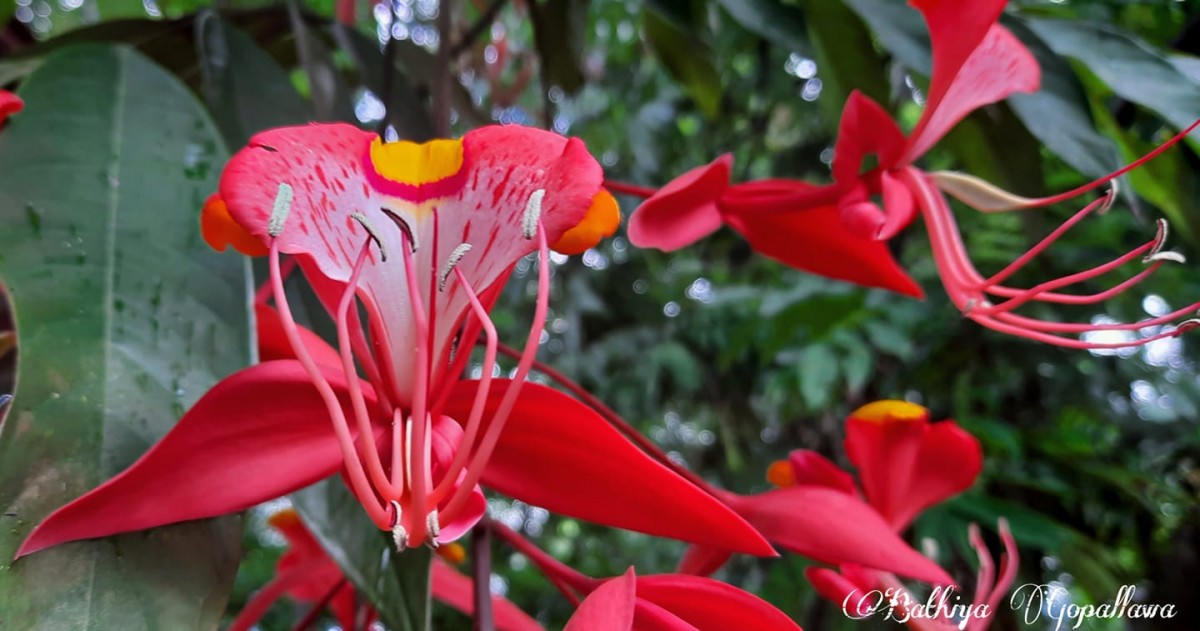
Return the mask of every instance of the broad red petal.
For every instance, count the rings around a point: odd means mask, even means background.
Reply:
[[[697,631],[697,628],[673,613],[660,606],[645,600],[638,599],[635,606],[634,629],[638,631]]]
[[[280,184],[290,185],[294,201],[276,239],[282,252],[298,255],[308,274],[315,270],[334,281],[347,282],[357,256],[370,237],[367,228],[352,216],[357,214],[370,224],[388,256],[398,259],[384,264],[374,248],[359,282],[359,294],[370,312],[380,314],[391,344],[392,366],[403,403],[409,402],[416,360],[411,352],[416,339],[404,264],[400,261],[406,229],[416,241],[415,266],[424,304],[429,306],[431,289],[454,249],[465,243],[472,247],[456,265],[478,293],[502,278],[521,257],[536,249],[537,240],[524,237],[522,221],[535,191],[542,191],[540,219],[551,244],[584,219],[595,195],[601,190],[602,171],[580,141],[537,129],[513,126],[495,126],[472,130],[461,140],[461,164],[430,185],[411,186],[379,176],[370,146],[376,135],[342,124],[279,128],[258,134],[227,165],[220,183],[220,194],[235,220],[266,243],[271,215]],[[441,365],[469,303],[461,284],[452,282],[436,294],[438,319],[434,334],[435,365]],[[415,166],[406,176],[418,181],[426,174]],[[411,160],[420,162],[421,149],[412,150]],[[401,228],[392,217],[399,217],[407,227]],[[389,167],[408,167],[393,160]]]
[[[753,629],[757,631],[799,631],[800,627],[789,617],[770,604],[754,595],[722,582],[704,577],[676,574],[639,577],[637,581],[637,595],[639,599],[652,603],[672,613],[701,631],[727,631],[731,629]]]
[[[681,558],[677,568],[677,573],[701,576],[708,576],[717,570],[732,556],[732,552],[726,549],[694,544],[689,546]]]
[[[1033,55],[1008,31],[996,23],[1008,0],[974,0],[969,3],[958,0],[911,0],[922,13],[929,27],[932,42],[933,70],[925,110],[910,138],[905,160],[911,162],[928,150],[952,127],[970,112],[984,105],[1001,100],[1017,91],[1030,92],[1037,90],[1040,84],[1040,69]]]
[[[698,543],[709,544],[751,554],[774,556],[774,551],[762,536],[727,506],[637,449],[592,409],[565,394],[537,384],[525,383],[482,477],[483,485],[550,511],[616,527]],[[444,413],[463,422],[475,397],[476,381],[459,382],[449,398]],[[511,381],[493,380],[484,418],[489,419]]]
[[[0,90],[0,126],[4,123],[9,116],[16,114],[23,110],[24,106],[23,100],[15,94],[6,90]]]
[[[939,566],[907,545],[875,510],[854,496],[825,487],[797,486],[752,496],[737,496],[730,499],[734,508],[772,541],[784,548],[807,557],[830,564],[853,563],[889,571],[937,584],[949,584],[953,581]]]
[[[970,488],[982,470],[983,460],[982,449],[979,441],[952,421],[947,420],[930,424],[922,436],[914,470],[902,504],[895,506],[895,513],[890,520],[897,528],[904,528],[924,509],[944,501]]]
[[[206,393],[180,420],[176,426],[132,466],[100,486],[52,513],[29,534],[17,553],[17,558],[60,543],[144,529],[166,524],[233,513],[306,486],[335,473],[343,462],[330,422],[315,388],[296,361],[279,361],[255,365],[223,380]],[[325,376],[340,395],[346,389],[343,375],[332,371]],[[343,398],[347,416],[352,415],[347,401]],[[369,387],[364,384],[365,395],[372,397]]]
[[[879,287],[918,298],[923,297],[923,291],[894,260],[885,242],[873,240],[850,232],[842,223],[837,205],[832,204],[799,209],[762,204],[755,210],[726,213],[726,222],[745,237],[756,251],[791,267],[822,276],[870,287]],[[820,192],[835,190],[831,187],[815,187],[797,182],[788,184],[788,188],[802,190],[810,188]],[[761,200],[766,199],[761,189],[754,195]],[[786,199],[789,192],[781,189],[780,199]]]
[[[431,586],[432,596],[437,600],[469,616],[474,615],[474,584],[471,578],[462,574],[440,559],[433,559],[431,575]],[[501,631],[543,631],[543,627],[508,600],[500,596],[492,595],[492,612],[495,628]]]
[[[844,446],[849,459],[858,468],[858,476],[868,503],[897,530],[901,530],[899,517],[908,503],[907,494],[912,490],[912,476],[916,466],[923,436],[928,426],[927,415],[920,418],[889,418],[885,420],[868,420],[852,417],[847,420]]]
[[[844,106],[840,121],[832,166],[833,177],[840,185],[847,186],[858,180],[863,166],[863,158],[874,153],[878,158],[877,167],[886,170],[899,164],[905,145],[905,137],[890,115],[876,102],[855,89],[849,96]]]
[[[812,450],[798,449],[789,453],[788,460],[792,468],[794,483],[798,485],[815,486],[825,486],[852,495],[857,495],[857,489],[851,475],[820,454]]]
[[[284,359],[295,359],[296,356],[288,339],[279,313],[275,308],[258,302],[255,308],[259,358],[260,362]],[[309,354],[317,364],[340,370],[342,363],[338,352],[318,335],[310,330],[299,326],[300,338]]]
[[[687,246],[717,230],[722,222],[718,201],[729,186],[732,156],[725,154],[708,164],[695,168],[677,177],[640,205],[630,218],[628,229],[629,241],[637,247],[671,251]]]
[[[634,568],[630,567],[626,573],[606,581],[588,595],[575,611],[563,631],[630,631],[633,627],[637,585]]]

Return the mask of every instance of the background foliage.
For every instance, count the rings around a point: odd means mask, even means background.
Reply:
[[[75,129],[65,117],[51,138],[24,138],[18,125],[0,135],[0,269],[15,298],[22,333],[19,394],[0,441],[12,441],[38,388],[40,324],[79,327],[73,317],[21,303],[22,273],[61,269],[72,238],[100,239],[104,226],[45,226],[47,248],[36,248],[39,196],[68,180],[78,205],[144,186],[153,196],[108,204],[107,211],[152,209],[172,218],[149,241],[180,238],[201,253],[194,218],[226,152],[262,128],[311,120],[347,120],[416,140],[431,136],[430,92],[441,82],[433,54],[444,37],[453,46],[452,121],[457,131],[493,121],[539,125],[582,137],[614,178],[654,186],[725,151],[735,154],[735,180],[779,176],[827,181],[834,129],[846,94],[856,88],[889,106],[901,121],[915,122],[930,63],[927,37],[917,14],[899,0],[653,0],[549,0],[446,2],[453,30],[439,34],[435,0],[396,0],[391,6],[358,4],[358,28],[335,25],[329,0],[279,2],[254,0],[7,0],[0,8],[0,83],[27,97],[27,118],[108,108],[127,120],[125,146],[141,152],[166,142],[196,143],[203,160],[183,149],[156,157],[171,173],[116,184],[102,174],[130,154],[102,145],[113,128]],[[1174,629],[1200,628],[1189,578],[1200,571],[1200,392],[1193,339],[1167,339],[1137,351],[1087,353],[1046,347],[991,333],[962,318],[942,293],[919,226],[897,242],[897,255],[927,289],[925,302],[813,278],[762,259],[728,230],[673,255],[633,249],[621,235],[577,258],[556,260],[552,322],[540,358],[568,373],[702,475],[740,493],[764,489],[765,465],[794,448],[818,449],[844,466],[841,421],[852,408],[879,397],[909,398],[959,422],[983,441],[987,468],[971,492],[923,514],[908,536],[969,585],[975,565],[964,536],[971,521],[988,529],[1006,515],[1022,548],[1021,581],[1062,582],[1079,602],[1109,602],[1122,584],[1137,584],[1148,601],[1178,603]],[[1200,1],[1028,0],[1014,3],[1003,21],[1036,53],[1044,71],[1044,89],[974,113],[925,160],[931,168],[962,168],[1021,194],[1061,191],[1107,172],[1200,116]],[[1159,215],[1172,221],[1175,248],[1195,258],[1200,238],[1195,142],[1182,144],[1129,177],[1117,209],[1084,223],[1016,280],[1034,282],[1088,267],[1145,241]],[[493,514],[587,574],[670,571],[683,546],[550,516],[544,510],[495,498]],[[816,598],[802,578],[803,558],[739,559],[720,575],[774,602],[808,629],[862,628]],[[1075,209],[1058,207],[1024,214],[983,215],[957,209],[969,249],[985,274],[1011,260]],[[165,274],[183,274],[148,299],[175,313],[193,304],[179,288],[196,286],[204,305],[251,286],[235,256],[205,255],[213,260],[169,262]],[[1176,309],[1200,296],[1200,278],[1187,265],[1162,270],[1143,290],[1071,317],[1135,319]],[[524,559],[498,548],[492,586],[553,627],[571,610]],[[234,613],[270,576],[282,542],[254,511],[247,521],[243,557],[227,610]],[[62,271],[41,289],[48,304],[70,304],[119,328],[118,294],[73,292]],[[519,337],[532,295],[523,262],[496,311],[506,340]],[[245,362],[245,343],[194,357],[210,382]],[[0,517],[0,611],[23,611],[7,585],[23,579],[9,565],[8,526]],[[0,505],[11,506],[27,475],[21,461],[6,459],[0,469]],[[118,102],[111,82],[77,77],[105,58],[128,69]],[[316,521],[332,519],[339,502],[313,491],[301,507]],[[79,491],[139,453],[132,447],[88,472]],[[289,629],[304,607],[280,605],[261,625]],[[144,446],[170,422],[166,411],[138,410],[153,417],[136,443]],[[436,628],[468,628],[466,617],[435,607]],[[214,339],[246,339],[243,320],[219,323]],[[365,564],[360,541],[322,541]],[[148,350],[161,341],[99,339],[113,348]],[[133,628],[162,624],[150,596]],[[81,613],[101,628],[119,620],[103,608]],[[57,172],[49,166],[74,155],[98,160]],[[200,383],[182,389],[171,415],[203,391]],[[109,408],[106,429],[139,414]],[[55,150],[39,169],[31,147]],[[112,270],[118,263],[103,258],[85,269]],[[14,354],[8,354],[2,375],[12,383]],[[60,420],[71,412],[51,405],[43,413]],[[118,244],[112,256],[140,247]]]

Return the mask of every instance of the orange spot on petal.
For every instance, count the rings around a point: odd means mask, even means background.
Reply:
[[[230,245],[240,253],[250,256],[265,256],[269,250],[259,239],[251,234],[233,219],[226,204],[218,194],[212,194],[206,201],[202,210],[201,221],[202,236],[207,244],[215,250],[224,252]]]
[[[591,205],[580,223],[567,231],[552,245],[552,249],[562,254],[572,255],[579,254],[596,245],[601,240],[614,234],[619,224],[621,216],[619,206],[615,198],[606,189],[601,189],[593,198]]]
[[[279,511],[271,515],[267,521],[273,527],[282,531],[286,531],[300,526],[300,520],[296,511],[292,508],[288,508]]]
[[[767,470],[766,478],[769,483],[777,487],[784,488],[794,486],[796,482],[794,470],[790,461],[786,460],[778,460],[771,463]]]
[[[924,421],[928,419],[928,410],[920,405],[900,400],[881,400],[864,405],[853,412],[850,417],[861,420],[882,423],[901,421],[905,422]]]
[[[454,565],[459,565],[463,563],[466,557],[466,552],[462,545],[455,543],[440,545],[436,550],[437,554],[444,560]]]

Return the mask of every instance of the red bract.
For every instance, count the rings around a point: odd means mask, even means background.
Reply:
[[[787,461],[774,462],[768,471],[768,481],[781,488],[751,497],[722,492],[721,497],[772,541],[791,551],[823,562],[872,568],[944,585],[953,582],[940,567],[902,542],[897,533],[903,530],[919,512],[969,488],[982,469],[982,453],[977,441],[952,421],[929,423],[928,412],[923,407],[902,401],[878,401],[859,408],[848,419],[845,449],[858,470],[867,503],[862,502],[851,476],[814,451],[794,450]],[[718,569],[731,555],[727,550],[692,545],[681,562],[680,571],[705,575]]]
[[[584,575],[558,561],[518,534],[499,524],[493,524],[494,533],[516,550],[527,556],[568,599],[575,603],[586,597],[565,629],[572,631],[726,631],[730,629],[753,629],[757,631],[799,631],[799,627],[789,617],[758,597],[722,582],[702,577],[679,574],[636,576],[632,566],[623,576],[606,579],[596,579]]]
[[[9,116],[16,114],[22,111],[24,107],[24,102],[20,97],[13,93],[6,90],[0,90],[0,125],[3,125]]]
[[[1099,303],[1132,287],[1166,262],[1182,260],[1178,254],[1161,251],[1167,232],[1163,221],[1158,234],[1144,245],[1096,268],[1020,289],[1001,284],[1088,214],[1111,203],[1112,195],[1086,206],[1052,234],[1000,272],[986,279],[974,268],[943,192],[950,193],[985,213],[1042,206],[1071,199],[1143,163],[1184,136],[1191,128],[1123,170],[1067,193],[1043,199],[1020,198],[966,175],[922,172],[912,164],[971,110],[1039,87],[1041,73],[1034,58],[1014,36],[996,22],[1007,0],[984,0],[968,3],[945,0],[912,0],[929,26],[933,55],[933,71],[923,115],[907,137],[881,106],[855,91],[844,105],[832,167],[834,183],[820,187],[794,180],[769,180],[729,185],[729,156],[683,175],[658,192],[609,183],[611,189],[649,197],[630,220],[629,235],[635,245],[670,250],[687,245],[726,223],[745,236],[757,251],[796,268],[824,276],[920,297],[921,289],[894,261],[885,242],[911,223],[919,212],[925,218],[937,269],[949,297],[965,316],[993,330],[1060,346],[1091,349],[1135,346],[1178,334],[1199,324],[1195,319],[1130,342],[1092,342],[1083,334],[1100,331],[1125,331],[1168,324],[1198,309],[1200,302],[1143,322],[1124,324],[1077,324],[1046,321],[1012,313],[1029,302],[1080,305]],[[1101,276],[1139,258],[1148,268],[1110,289],[1092,294],[1070,294],[1058,290]]]
[[[128,470],[52,514],[22,543],[18,557],[58,543],[239,511],[341,471],[347,484],[378,528],[391,531],[399,548],[451,540],[469,529],[485,511],[478,481],[554,511],[617,526],[768,555],[774,551],[758,533],[723,504],[636,449],[589,408],[553,390],[527,382],[548,308],[550,246],[577,253],[616,227],[616,204],[600,185],[600,168],[579,141],[530,128],[496,127],[474,130],[458,141],[382,144],[377,137],[344,124],[275,129],[258,135],[231,160],[221,179],[219,202],[204,207],[205,238],[213,245],[248,243],[269,252],[271,277],[278,313],[258,308],[265,355],[280,357],[229,376],[199,400],[169,433]],[[517,261],[531,251],[539,254],[538,295],[529,335],[511,379],[493,379],[498,341],[488,311]],[[295,324],[284,293],[280,254],[291,254],[336,321],[339,343],[336,351]],[[477,381],[459,378],[471,353],[452,351],[472,347],[482,333],[487,341],[482,376]]]
[[[327,554],[291,508],[272,515],[268,522],[287,539],[288,548],[278,561],[275,577],[248,602],[227,631],[245,631],[257,623],[278,598],[285,595],[298,601],[319,606],[327,605],[343,629],[354,629],[360,603],[367,607],[367,623],[377,618],[376,613],[364,601],[358,600],[354,586],[348,582],[336,564]],[[471,579],[461,574],[441,559],[435,559],[431,570],[431,591],[433,598],[469,615],[473,614],[473,585]],[[542,631],[539,624],[506,599],[492,595],[493,620],[499,631]]]

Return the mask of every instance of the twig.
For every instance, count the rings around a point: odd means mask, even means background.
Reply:
[[[432,113],[433,130],[436,137],[446,138],[450,136],[451,70],[451,45],[450,41],[452,26],[451,3],[447,0],[442,0],[439,5],[437,24],[439,39],[439,45],[436,56],[433,76]]]
[[[495,631],[490,588],[491,567],[490,522],[485,518],[474,528],[472,536],[472,565],[474,589],[474,631]]]
[[[464,53],[473,46],[475,42],[495,21],[501,9],[506,5],[508,0],[496,0],[488,6],[478,19],[450,49],[450,56],[454,58]]]

